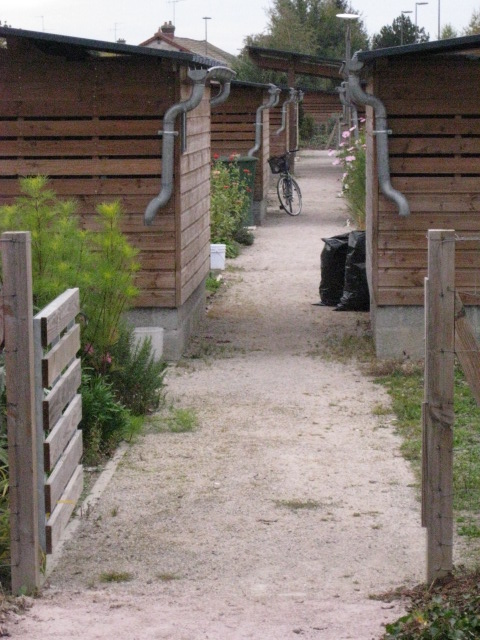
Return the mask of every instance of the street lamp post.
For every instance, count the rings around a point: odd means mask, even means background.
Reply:
[[[414,12],[411,10],[402,10],[401,13],[401,29],[400,40],[401,40],[400,44],[403,45],[404,25],[404,15],[407,14],[411,14]]]
[[[430,3],[426,2],[415,2],[415,28],[416,26],[415,40],[417,41],[418,36],[417,27],[417,7],[421,5],[427,5]]]
[[[211,17],[206,16],[202,18],[205,22],[205,55],[207,55],[208,51],[207,29],[208,20],[211,20]]]

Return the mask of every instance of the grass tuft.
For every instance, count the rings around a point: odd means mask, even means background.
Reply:
[[[127,572],[110,571],[106,572],[102,572],[99,577],[100,582],[105,583],[114,583],[127,582],[133,580],[133,574]]]

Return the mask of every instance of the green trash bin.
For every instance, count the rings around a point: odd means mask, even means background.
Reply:
[[[245,212],[245,226],[254,226],[254,221],[253,202],[255,178],[256,165],[258,158],[250,156],[244,156],[239,155],[235,156],[223,156],[219,158],[220,161],[228,165],[234,163],[238,165],[240,171],[240,175],[247,188],[249,195],[248,211]]]

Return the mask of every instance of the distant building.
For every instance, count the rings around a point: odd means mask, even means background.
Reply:
[[[175,25],[170,21],[164,23],[153,36],[140,44],[140,46],[145,46],[170,51],[176,51],[192,53],[204,56],[216,60],[225,65],[230,67],[236,59],[235,56],[215,46],[204,40],[197,40],[175,36]]]

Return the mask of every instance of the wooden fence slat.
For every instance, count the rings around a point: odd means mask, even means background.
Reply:
[[[83,488],[83,468],[80,464],[76,469],[70,480],[55,509],[48,520],[46,526],[47,553],[51,554],[58,543],[79,498],[80,498]]]
[[[42,360],[42,375],[44,387],[51,387],[53,383],[69,363],[73,360],[80,348],[80,325],[75,324],[44,357]]]
[[[31,243],[30,234],[26,232],[10,232],[2,234],[3,294],[5,329],[5,345],[8,446],[10,488],[9,492],[10,506],[12,591],[15,595],[25,588],[31,593],[41,585],[40,567],[39,514],[42,507],[39,503],[38,480],[38,457],[35,412],[32,284],[31,271]]]
[[[458,291],[455,296],[455,351],[470,388],[478,406],[480,406],[480,380],[479,376],[480,368],[480,346],[476,337],[475,332],[467,318],[464,306]]]
[[[69,481],[82,456],[82,430],[77,430],[57,463],[54,470],[45,484],[45,508],[47,514],[51,514],[55,508],[57,502]]]
[[[43,422],[45,431],[49,432],[60,418],[65,407],[72,399],[75,395],[81,383],[81,367],[80,360],[77,358],[62,376],[60,380],[48,394],[43,401]]]
[[[82,418],[82,406],[81,395],[77,394],[67,408],[63,415],[49,434],[44,443],[44,464],[46,473],[50,473],[59,459],[78,426]]]
[[[41,324],[42,347],[47,347],[55,337],[59,336],[64,329],[72,322],[80,310],[80,304],[79,289],[76,288],[67,290],[59,296],[36,315],[34,320],[40,320]]]
[[[451,230],[429,230],[428,235],[428,319],[426,343],[426,382],[425,395],[426,461],[428,468],[426,475],[427,525],[427,579],[428,583],[451,573],[453,569],[453,423],[454,363],[454,330],[455,232]]]

